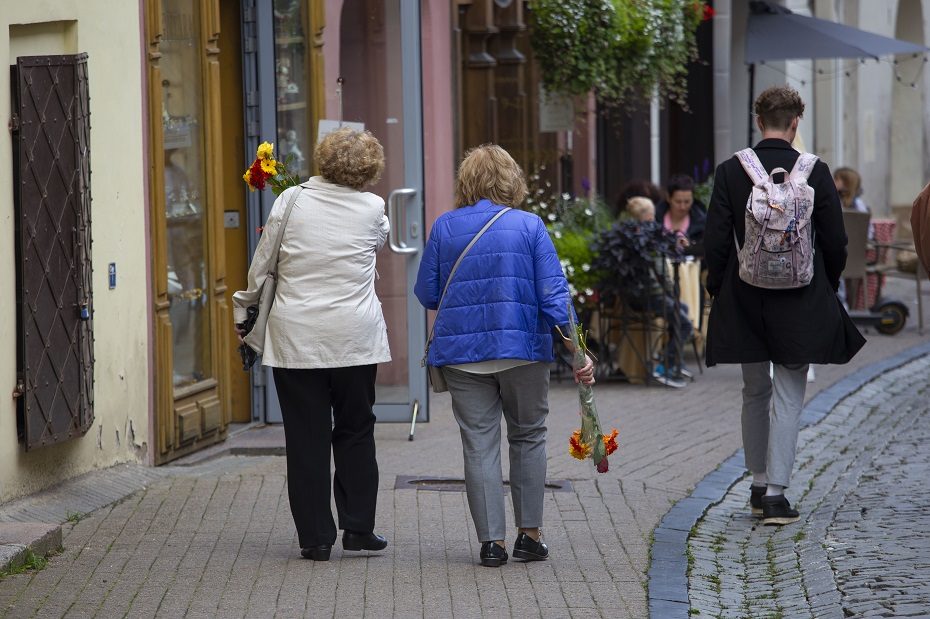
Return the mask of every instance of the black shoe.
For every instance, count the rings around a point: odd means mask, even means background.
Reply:
[[[482,566],[493,567],[499,567],[508,562],[508,555],[504,548],[494,542],[483,542],[480,553],[480,562]]]
[[[793,523],[799,520],[799,515],[798,511],[792,508],[784,495],[778,495],[776,496],[763,496],[761,500],[763,515],[763,524],[767,526],[782,525]]]
[[[361,533],[344,531],[342,543],[344,550],[355,551],[380,551],[386,548],[388,542],[382,536],[371,533]]]
[[[332,546],[328,544],[323,545],[313,546],[301,549],[301,554],[303,558],[318,561],[329,561]]]
[[[762,498],[766,492],[766,486],[761,486],[751,485],[750,503],[751,511],[753,515],[761,516],[763,512],[762,507]]]
[[[533,540],[529,535],[521,532],[518,536],[512,551],[513,556],[527,561],[539,561],[548,559],[549,553],[547,545],[541,541]]]

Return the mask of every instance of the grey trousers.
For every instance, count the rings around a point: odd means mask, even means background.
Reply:
[[[520,528],[536,528],[542,525],[546,470],[546,432],[545,421],[548,411],[549,366],[544,363],[532,363],[492,374],[474,374],[451,368],[443,368],[451,397],[453,413],[460,428],[464,457],[464,466],[467,498],[479,541],[505,540],[506,526],[500,452],[501,438],[501,414],[506,419],[510,467],[510,487],[516,526]]]
[[[769,484],[788,486],[794,463],[801,412],[806,392],[808,364],[784,365],[774,364],[773,378],[769,376],[770,363],[766,362],[742,364],[743,383],[742,434],[746,466],[752,473],[765,473]]]

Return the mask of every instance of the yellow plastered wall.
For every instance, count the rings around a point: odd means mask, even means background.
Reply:
[[[0,317],[0,386],[0,502],[36,491],[88,471],[126,461],[145,461],[148,448],[149,386],[145,201],[143,95],[139,2],[100,0],[33,0],[29,2],[0,1],[0,118],[5,126],[11,115],[10,73],[8,67],[21,55],[88,53],[91,123],[91,168],[95,366],[95,422],[85,436],[26,453],[17,438],[14,392],[16,377],[15,268],[12,145],[10,131],[0,131]],[[108,263],[117,264],[117,287],[108,290]]]

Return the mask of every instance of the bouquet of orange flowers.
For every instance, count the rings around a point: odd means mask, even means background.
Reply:
[[[267,183],[276,196],[289,187],[299,184],[300,180],[287,169],[293,155],[287,155],[283,161],[274,159],[273,144],[263,141],[258,147],[255,160],[243,175],[243,179],[249,187],[250,191],[265,189]]]
[[[608,471],[608,456],[618,449],[617,441],[618,431],[614,428],[608,436],[602,432],[593,394],[593,387],[579,382],[579,398],[581,406],[581,428],[574,431],[569,440],[569,454],[580,460],[591,458],[594,462],[600,474]],[[570,333],[575,352],[575,364],[577,368],[585,363],[586,348],[580,327],[576,325],[573,314],[569,307]]]

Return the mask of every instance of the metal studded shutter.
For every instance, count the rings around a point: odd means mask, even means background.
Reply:
[[[12,127],[15,188],[17,279],[18,430],[27,450],[56,443],[84,434],[93,423],[93,322],[91,253],[90,136],[87,54],[20,57],[12,69],[13,108]]]

